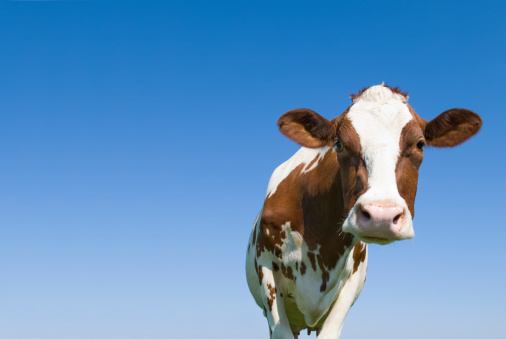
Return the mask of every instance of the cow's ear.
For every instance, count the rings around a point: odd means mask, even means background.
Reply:
[[[317,113],[309,109],[300,108],[289,111],[282,115],[278,121],[278,127],[283,134],[292,140],[304,147],[315,148],[321,147],[327,145],[331,145],[334,141],[336,130],[335,124],[322,117]]]
[[[470,110],[455,108],[444,112],[431,121],[427,123],[424,133],[424,136],[428,144],[435,147],[451,147],[456,146],[467,140],[477,133],[480,130],[482,123],[480,116]]]

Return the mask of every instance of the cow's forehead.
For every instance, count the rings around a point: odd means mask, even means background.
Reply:
[[[361,146],[367,148],[373,146],[377,146],[398,145],[402,130],[404,127],[413,117],[407,105],[407,97],[393,91],[388,87],[381,85],[377,85],[369,88],[354,99],[354,103],[348,112],[347,117],[351,122],[360,139]]]

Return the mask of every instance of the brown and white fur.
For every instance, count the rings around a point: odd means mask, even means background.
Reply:
[[[382,85],[367,88],[352,96],[353,104],[341,115],[329,121],[309,109],[295,109],[281,116],[278,125],[282,133],[303,147],[275,170],[270,180],[264,205],[255,222],[249,239],[246,263],[247,282],[255,301],[263,310],[268,321],[271,338],[296,338],[300,330],[317,331],[318,338],[339,338],[345,317],[360,293],[365,282],[367,267],[367,243],[385,244],[413,237],[414,202],[417,188],[418,170],[423,158],[423,146],[453,147],[472,137],[480,129],[482,122],[478,115],[466,109],[450,109],[429,122],[419,117],[407,102],[407,94],[398,89]]]

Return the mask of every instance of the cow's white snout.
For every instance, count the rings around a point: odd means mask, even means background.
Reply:
[[[405,203],[397,202],[393,199],[379,200],[359,199],[349,214],[343,225],[343,231],[354,234],[360,240],[368,243],[387,244],[397,240],[409,239],[414,237],[413,223],[411,214]]]
[[[357,215],[357,223],[363,236],[373,238],[383,238],[388,239],[397,238],[398,234],[401,233],[406,223],[406,213],[404,207],[380,202],[373,202],[366,204],[359,204],[359,205],[356,211]]]

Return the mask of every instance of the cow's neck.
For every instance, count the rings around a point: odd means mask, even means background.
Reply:
[[[302,200],[303,226],[302,234],[304,239],[307,244],[310,251],[318,251],[325,265],[328,269],[332,269],[343,254],[355,244],[356,240],[352,235],[342,232],[342,224],[347,214],[344,203],[341,179],[339,171],[339,166],[335,152],[329,148],[323,158],[313,170],[303,174],[304,178],[302,188]]]
[[[342,188],[337,157],[330,147],[325,147],[317,150],[301,149],[293,157],[276,169],[269,186],[262,214],[262,231],[258,233],[257,255],[266,250],[279,257],[281,256],[281,247],[286,240],[288,228],[290,232],[296,232],[301,236],[307,247],[308,253],[313,265],[324,265],[321,271],[333,269],[338,261],[354,244],[356,240],[352,235],[342,232],[342,223],[346,216],[344,205]]]

